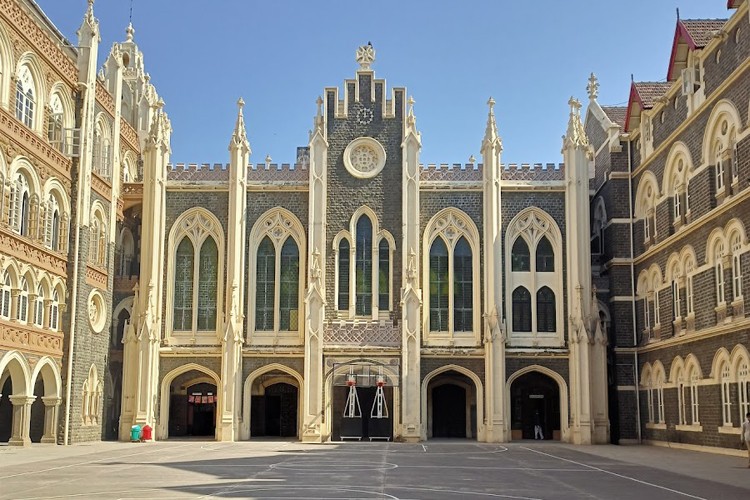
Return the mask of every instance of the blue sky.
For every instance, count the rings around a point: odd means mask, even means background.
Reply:
[[[316,108],[315,101],[326,86],[340,86],[356,72],[355,49],[371,40],[377,53],[373,69],[390,86],[405,86],[416,102],[415,112],[423,143],[422,163],[460,163],[478,155],[487,115],[486,101],[491,94],[497,102],[496,113],[504,144],[503,163],[560,162],[561,137],[567,124],[567,100],[572,94],[585,102],[588,74],[595,71],[600,81],[600,104],[626,104],[632,72],[636,80],[665,80],[678,6],[682,18],[729,18],[725,0],[632,0],[620,2],[596,0],[478,1],[391,1],[347,2],[216,0],[133,0],[134,39],[144,53],[145,64],[173,122],[172,162],[227,163],[227,149],[236,114],[236,100],[241,95],[246,102],[246,116],[253,163],[260,163],[269,154],[278,163],[295,161],[295,147],[305,145]],[[113,42],[124,40],[129,12],[130,0],[96,0],[95,8],[102,34],[101,65]],[[73,42],[86,7],[86,0],[36,0],[61,32]]]

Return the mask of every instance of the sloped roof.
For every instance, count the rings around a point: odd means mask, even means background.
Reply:
[[[667,81],[675,81],[679,76],[679,70],[684,69],[687,63],[688,53],[693,50],[703,48],[710,43],[716,32],[722,28],[727,21],[726,19],[678,19],[676,25],[668,69],[667,76]]]
[[[652,108],[657,99],[665,95],[672,85],[670,82],[633,82],[633,87],[637,94],[643,108],[648,109]]]
[[[628,107],[624,106],[602,106],[601,108],[610,120],[620,126],[621,129],[624,130]]]
[[[727,5],[727,9],[732,9],[739,8],[739,7],[742,2],[742,0],[728,0]]]

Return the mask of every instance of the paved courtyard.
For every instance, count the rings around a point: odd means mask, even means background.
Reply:
[[[614,446],[576,447],[553,443],[514,443],[505,446],[461,441],[431,441],[423,444],[357,443],[315,445],[278,441],[227,443],[191,441],[173,441],[147,444],[101,443],[68,447],[38,445],[26,450],[0,446],[0,499],[80,498],[91,499],[184,499],[192,498],[319,499],[479,499],[483,498],[544,499],[723,499],[750,499],[750,472],[743,458],[643,446],[618,447]]]

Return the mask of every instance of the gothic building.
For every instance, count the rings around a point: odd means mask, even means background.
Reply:
[[[489,100],[480,160],[463,165],[423,165],[414,101],[403,87],[389,88],[374,72],[375,50],[370,44],[358,48],[354,76],[319,96],[308,144],[297,148],[295,165],[252,162],[241,98],[225,165],[170,164],[171,125],[129,26],[124,42],[114,44],[98,73],[99,28],[90,0],[74,48],[31,0],[10,0],[0,4],[0,440],[14,444],[129,439],[131,425],[151,425],[157,439],[196,435],[227,442],[273,435],[311,441],[358,439],[424,440],[437,437],[459,437],[492,443],[531,438],[538,423],[546,438],[581,444],[631,440],[681,441],[703,446],[728,446],[748,403],[747,332],[742,295],[750,265],[743,219],[748,168],[748,0],[728,3],[735,12],[729,21],[678,21],[667,83],[633,83],[628,108],[599,106],[596,78],[589,80],[589,105],[582,122],[580,103],[572,98],[562,146],[563,164],[504,165],[493,100]]]

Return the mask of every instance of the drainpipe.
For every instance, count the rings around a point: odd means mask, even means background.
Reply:
[[[634,217],[633,206],[632,177],[632,162],[631,143],[629,133],[622,136],[627,140],[628,160],[628,165],[629,213],[631,222],[630,233],[630,262],[631,284],[631,292],[633,299],[631,301],[633,332],[634,363],[634,381],[636,405],[636,414],[637,434],[638,444],[642,443],[640,410],[639,375],[638,368],[639,358],[637,349],[638,343],[638,338],[635,293],[634,260],[634,225],[633,221]]]
[[[65,418],[63,445],[69,445],[69,432],[72,388],[72,379],[74,344],[76,324],[79,266],[80,225],[82,208],[81,203],[83,196],[83,189],[84,183],[81,177],[81,163],[80,159],[83,144],[79,143],[79,150],[76,210],[76,229],[74,238],[73,257],[72,290],[69,299],[71,316],[68,349],[68,361],[66,375]],[[84,130],[86,113],[86,92],[88,88],[87,84],[79,82],[78,87],[84,107],[82,113],[80,130]]]

